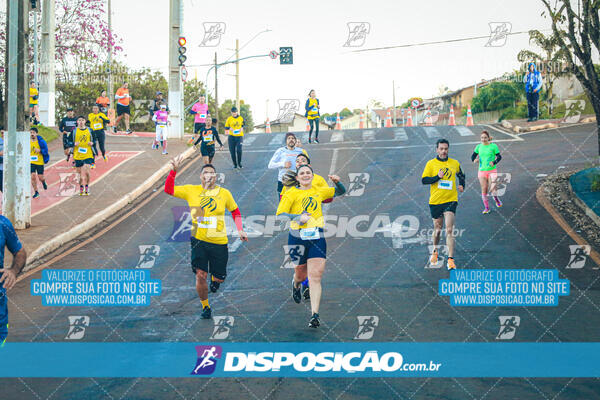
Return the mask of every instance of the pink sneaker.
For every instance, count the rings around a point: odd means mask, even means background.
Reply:
[[[482,214],[486,214],[490,213],[490,210],[487,206],[482,212]]]

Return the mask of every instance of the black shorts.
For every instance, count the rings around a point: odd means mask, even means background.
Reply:
[[[439,204],[430,204],[430,210],[432,218],[435,219],[442,217],[443,213],[446,212],[451,212],[455,214],[456,212],[457,204],[458,204],[455,200],[454,202],[450,202]]]
[[[117,103],[117,116],[119,116],[123,114],[127,114],[130,115],[130,107],[128,104],[127,106]]]
[[[195,122],[194,125],[194,133],[197,134],[201,129],[205,128],[206,124],[205,123],[201,123]]]
[[[278,181],[277,184],[277,190],[278,194],[281,194],[282,191],[284,186],[282,182],[280,181]]]
[[[72,135],[68,133],[63,133],[62,139],[63,145],[63,149],[67,149],[73,147]]]
[[[225,280],[227,274],[228,248],[227,244],[217,244],[205,242],[192,237],[191,240],[191,258],[192,270],[195,275],[198,269],[199,269],[213,275],[220,280]]]
[[[207,156],[211,158],[214,157],[215,153],[215,145],[207,145],[202,142],[201,145],[200,149],[202,157],[203,156]]]
[[[44,165],[41,165],[31,164],[31,173],[36,173],[39,175],[43,175],[44,173]]]
[[[94,159],[92,158],[86,158],[88,159],[78,160],[74,160],[75,162],[75,167],[79,168],[84,166],[84,164],[86,164],[90,165],[94,164]]]
[[[290,258],[297,265],[302,265],[307,264],[307,260],[313,258],[322,258],[326,259],[327,247],[324,235],[323,228],[319,228],[319,238],[312,240],[305,240],[300,237],[300,231],[296,230],[290,230],[288,237],[288,246],[290,246]]]

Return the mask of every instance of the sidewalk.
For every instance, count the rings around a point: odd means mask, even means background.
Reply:
[[[500,124],[505,128],[513,131],[516,133],[522,133],[565,126],[572,126],[576,124],[588,123],[596,121],[595,115],[581,115],[580,119],[574,123],[568,123],[564,121],[564,118],[556,119],[539,120],[528,123],[526,119],[512,120],[503,120]]]
[[[152,187],[160,184],[168,172],[170,159],[182,154],[187,158],[200,154],[186,144],[188,136],[182,140],[170,139],[168,145],[168,155],[163,155],[161,150],[151,150],[152,138],[136,136],[130,137],[106,136],[107,163],[100,157],[96,159],[97,168],[91,171],[90,196],[79,196],[78,176],[75,170],[65,162],[61,138],[50,142],[49,149],[51,158],[45,172],[49,190],[38,187],[41,197],[32,200],[32,214],[31,227],[17,232],[28,254],[28,263],[25,272],[41,263],[43,257],[53,252],[58,248],[74,240],[82,239],[105,225],[106,220],[116,215]]]

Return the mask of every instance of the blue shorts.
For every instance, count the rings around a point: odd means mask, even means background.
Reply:
[[[1,347],[7,336],[8,332],[8,317],[7,298],[6,294],[4,290],[0,289],[0,345]]]
[[[304,240],[301,238],[298,230],[290,230],[288,241],[288,246],[295,246],[299,245],[303,246],[303,251],[299,261],[298,265],[302,265],[306,264],[308,259],[313,258],[322,258],[326,259],[326,254],[327,250],[326,241],[323,235],[323,229],[319,227],[319,239],[311,240]]]

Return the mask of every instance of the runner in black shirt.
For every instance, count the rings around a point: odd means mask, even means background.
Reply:
[[[63,135],[63,147],[67,162],[68,162],[71,154],[72,154],[73,142],[73,133],[77,125],[77,118],[74,117],[74,112],[72,108],[68,108],[66,117],[62,119],[59,125],[59,130]]]
[[[206,126],[202,128],[199,132],[199,137],[194,144],[196,147],[201,141],[201,153],[203,157],[204,164],[211,164],[215,153],[215,139],[219,144],[221,149],[224,147],[221,141],[217,129],[211,124],[216,123],[216,119],[210,118],[209,114],[206,120]]]

